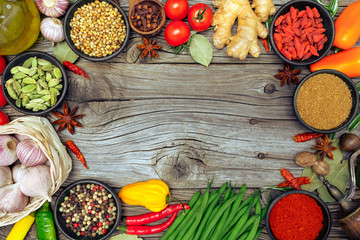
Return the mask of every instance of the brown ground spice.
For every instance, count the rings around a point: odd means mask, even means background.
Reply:
[[[300,88],[297,97],[297,108],[301,118],[311,127],[321,130],[327,130],[335,128],[341,125],[349,116],[352,106],[352,99],[350,90],[343,80],[332,74],[319,74],[308,79]]]

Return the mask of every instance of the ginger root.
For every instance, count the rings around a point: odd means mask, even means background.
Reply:
[[[268,34],[268,30],[262,24],[260,20],[262,18],[267,20],[266,16],[272,13],[274,5],[271,0],[254,0],[254,5],[256,8],[258,16],[253,11],[248,0],[215,0],[213,3],[218,9],[214,15],[212,25],[216,27],[214,29],[213,42],[215,47],[221,49],[226,45],[228,45],[227,50],[228,55],[243,60],[246,58],[249,52],[254,57],[258,57],[261,52],[258,43],[258,36],[262,38],[266,38]],[[238,23],[237,33],[233,36],[231,36],[231,31],[237,17]],[[265,4],[266,6],[259,5],[257,4]]]
[[[266,22],[270,16],[274,15],[276,11],[276,9],[272,0],[253,0],[251,7],[254,8],[254,11],[256,15],[260,20],[262,22]]]

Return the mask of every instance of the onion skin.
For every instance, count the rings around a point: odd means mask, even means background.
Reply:
[[[69,0],[35,0],[36,4],[41,13],[49,17],[59,17],[65,14],[67,9],[69,5]]]
[[[59,19],[55,18],[53,18],[47,17],[49,18],[45,18],[41,21],[40,30],[41,32],[45,38],[46,39],[54,43],[55,42],[61,42],[65,39],[63,25],[62,27],[62,23]]]

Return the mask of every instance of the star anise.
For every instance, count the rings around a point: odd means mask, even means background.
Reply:
[[[159,45],[156,45],[156,41],[151,39],[149,40],[144,37],[142,39],[144,44],[141,44],[137,45],[137,48],[141,50],[143,50],[140,56],[140,57],[144,57],[148,56],[148,58],[151,58],[153,56],[156,58],[160,57],[159,56],[157,51],[155,51],[159,49],[163,46]]]
[[[317,150],[315,154],[319,154],[321,158],[323,161],[326,156],[333,160],[333,155],[331,151],[333,151],[337,149],[337,147],[333,147],[332,144],[332,142],[330,142],[328,136],[326,135],[323,137],[318,138],[316,142],[318,144],[311,147],[316,150]]]
[[[281,80],[281,86],[285,85],[285,83],[292,84],[290,83],[296,84],[300,83],[299,82],[297,75],[301,73],[301,70],[297,69],[293,69],[289,64],[285,63],[284,65],[284,69],[278,69],[279,73],[274,76],[277,79]]]
[[[63,108],[63,114],[59,113],[60,112],[53,111],[53,114],[59,119],[53,122],[52,124],[55,125],[60,124],[57,130],[58,132],[64,129],[65,126],[67,126],[68,131],[72,134],[74,134],[74,130],[75,126],[78,127],[84,127],[79,122],[74,119],[77,119],[83,117],[85,114],[74,115],[76,111],[78,108],[78,106],[75,106],[69,113],[69,108],[67,103],[65,102],[64,101]]]

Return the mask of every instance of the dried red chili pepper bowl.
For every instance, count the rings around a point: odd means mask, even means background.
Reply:
[[[75,240],[104,240],[109,238],[116,229],[120,222],[121,214],[121,205],[116,193],[112,189],[112,188],[103,182],[92,179],[86,179],[73,182],[61,192],[56,200],[53,212],[54,212],[54,219],[56,224],[61,231],[68,239]],[[88,236],[87,233],[97,233],[92,236]],[[81,211],[86,208],[82,206],[86,206],[87,211]]]
[[[90,3],[93,3],[97,0],[78,0],[68,9],[63,21],[64,32],[65,36],[65,40],[70,48],[78,55],[83,58],[95,62],[106,61],[119,55],[125,48],[129,40],[130,34],[130,27],[129,23],[128,18],[125,13],[120,6],[116,2],[118,1],[108,0],[99,0],[99,2],[105,2],[109,4],[118,10],[122,17],[123,23],[125,26],[126,36],[119,49],[109,55],[101,57],[94,57],[86,54],[82,51],[77,48],[70,35],[71,28],[70,23],[73,18],[76,11],[80,8]],[[90,34],[94,34],[90,32],[85,35],[81,36],[84,38],[79,41],[84,41]],[[82,18],[78,19],[80,20],[76,20],[76,22],[85,21],[89,21]],[[99,41],[104,39],[100,36],[99,36]],[[103,43],[105,47],[108,43]],[[98,24],[95,21],[94,24]],[[110,22],[106,24],[111,24]]]
[[[348,126],[351,121],[355,118],[358,110],[359,102],[359,95],[355,83],[346,75],[338,71],[330,69],[322,69],[324,70],[319,70],[309,74],[303,78],[297,87],[294,93],[293,100],[293,106],[294,112],[299,122],[305,127],[311,131],[326,134],[337,132],[343,129]],[[313,127],[306,123],[302,118],[299,113],[297,106],[297,97],[301,88],[306,81],[311,78],[320,74],[331,74],[336,76],[340,78],[345,83],[349,90],[351,95],[352,103],[351,109],[349,114],[345,121],[344,121],[338,126],[332,129],[325,130],[321,130]],[[325,117],[331,118],[334,116],[320,116]]]
[[[335,33],[334,21],[328,10],[320,4],[315,1],[311,0],[293,0],[295,1],[290,1],[282,6],[275,14],[269,28],[269,38],[271,46],[277,56],[283,61],[289,64],[293,65],[302,66],[306,66],[314,63],[318,61],[324,57],[328,53],[332,46],[334,41]],[[293,7],[301,12],[301,11],[306,9],[306,5],[312,9],[315,7],[323,20],[321,23],[326,31],[323,33],[328,40],[323,44],[323,48],[317,52],[319,56],[312,55],[309,59],[303,61],[299,60],[290,60],[281,53],[278,48],[275,41],[274,37],[274,33],[277,33],[275,23],[278,19],[280,17],[290,12],[291,7]],[[286,36],[291,36],[289,30],[283,37],[282,41],[288,41],[285,40]],[[300,34],[300,36],[297,36],[300,40],[302,35],[307,35],[305,34]],[[291,40],[292,44],[295,48],[294,40]],[[283,47],[289,50],[288,45]],[[293,27],[288,28],[292,31]],[[282,22],[286,22],[285,18]],[[297,56],[300,53],[296,52]],[[285,43],[282,44],[285,45]]]
[[[68,87],[68,78],[65,70],[63,66],[56,58],[51,55],[44,52],[34,51],[26,52],[17,56],[8,64],[3,73],[2,78],[1,85],[3,93],[8,103],[16,110],[22,113],[32,115],[43,115],[52,111],[58,107],[64,99],[66,95]],[[27,59],[32,57],[37,57],[37,59],[43,59],[48,61],[56,67],[60,69],[62,77],[61,85],[62,83],[62,89],[59,90],[59,94],[56,102],[54,106],[49,107],[45,110],[33,111],[32,109],[28,109],[24,107],[18,107],[16,104],[16,100],[11,97],[10,96],[5,86],[6,82],[13,77],[14,74],[11,73],[11,69],[16,66],[22,66]],[[32,75],[34,76],[38,74]]]
[[[315,200],[316,204],[320,207],[323,218],[322,225],[322,227],[319,232],[317,236],[314,240],[325,240],[329,234],[331,227],[331,215],[329,210],[325,202],[320,198],[316,195],[310,192],[303,190],[290,190],[277,196],[270,204],[266,214],[265,220],[267,232],[271,239],[276,240],[278,240],[275,236],[272,229],[271,230],[270,221],[270,216],[271,212],[274,208],[275,205],[282,199],[293,194],[303,194],[308,196],[312,199]],[[308,217],[307,217],[306,221],[309,221],[311,216],[310,216]],[[301,211],[301,209],[295,209],[295,211]]]

